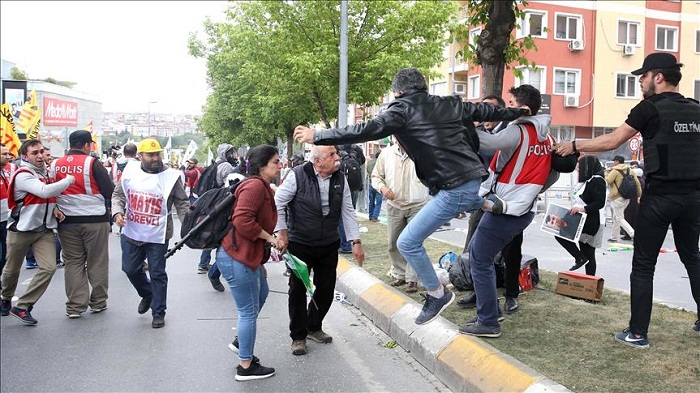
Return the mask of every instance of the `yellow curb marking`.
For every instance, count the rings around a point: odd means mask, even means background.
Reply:
[[[522,392],[535,383],[537,379],[513,364],[494,349],[487,346],[477,338],[462,335],[458,335],[438,354],[437,360],[443,363],[464,380],[476,385],[480,391],[495,391]]]
[[[387,288],[384,283],[377,283],[369,288],[360,295],[360,298],[366,302],[381,314],[389,318],[408,302],[412,300],[403,295],[400,294]]]

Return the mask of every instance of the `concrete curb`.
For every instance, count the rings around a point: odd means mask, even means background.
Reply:
[[[490,392],[494,391],[517,392],[570,392],[566,387],[548,379],[533,369],[517,360],[499,351],[478,338],[459,334],[457,326],[441,317],[426,325],[415,325],[414,320],[422,308],[417,302],[388,285],[364,270],[340,257],[337,270],[338,274],[336,290],[345,293],[347,300],[355,306],[378,327],[394,339],[397,343],[410,352],[413,357],[453,391],[473,391]]]

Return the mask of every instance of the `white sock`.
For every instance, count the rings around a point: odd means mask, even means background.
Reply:
[[[443,297],[445,293],[444,288],[441,284],[438,289],[434,291],[428,291],[428,294],[433,297],[437,299],[439,299]]]

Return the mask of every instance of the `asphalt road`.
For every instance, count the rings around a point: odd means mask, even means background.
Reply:
[[[688,275],[676,252],[659,254],[654,280],[654,298],[657,302],[695,312],[696,306],[691,293]],[[567,271],[573,264],[573,258],[558,244],[553,236],[544,232],[540,228],[543,217],[543,213],[538,213],[531,224],[524,233],[523,254],[535,256],[538,260],[539,267],[554,272]],[[605,287],[619,290],[629,294],[630,290],[629,276],[631,271],[632,251],[606,251],[608,243],[604,241],[604,247],[597,249],[596,255],[597,263],[597,270],[596,275],[605,278]],[[463,219],[453,219],[450,226],[443,227],[433,235],[433,238],[459,246],[461,250],[465,242],[468,217]],[[673,241],[673,233],[669,230],[663,245],[664,249],[675,249]],[[605,229],[604,239],[610,238],[610,224]],[[585,272],[582,267],[579,272]]]
[[[39,322],[37,326],[26,326],[12,316],[2,317],[0,323],[0,392],[147,392],[223,391],[316,392],[402,391],[440,392],[449,390],[400,347],[384,348],[391,339],[375,327],[354,308],[336,301],[325,319],[324,330],[335,338],[331,344],[319,344],[309,341],[307,356],[293,356],[290,350],[291,340],[288,335],[287,286],[282,263],[269,264],[269,279],[271,292],[259,318],[256,354],[264,365],[276,368],[276,375],[266,380],[239,382],[234,381],[236,357],[227,347],[235,335],[236,315],[234,303],[228,288],[222,293],[214,291],[205,275],[196,274],[199,252],[184,248],[168,261],[169,284],[166,326],[160,330],[151,328],[151,314],[138,315],[136,309],[140,299],[120,268],[120,250],[117,236],[110,236],[110,283],[108,309],[100,314],[85,313],[81,319],[69,319],[65,316],[63,269],[57,271],[47,291],[34,308],[33,315]],[[23,290],[34,271],[22,270],[18,292]]]

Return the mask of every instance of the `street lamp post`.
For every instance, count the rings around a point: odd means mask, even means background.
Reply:
[[[150,137],[151,135],[151,104],[155,104],[158,102],[156,101],[152,101],[148,102],[148,133],[147,137]]]

